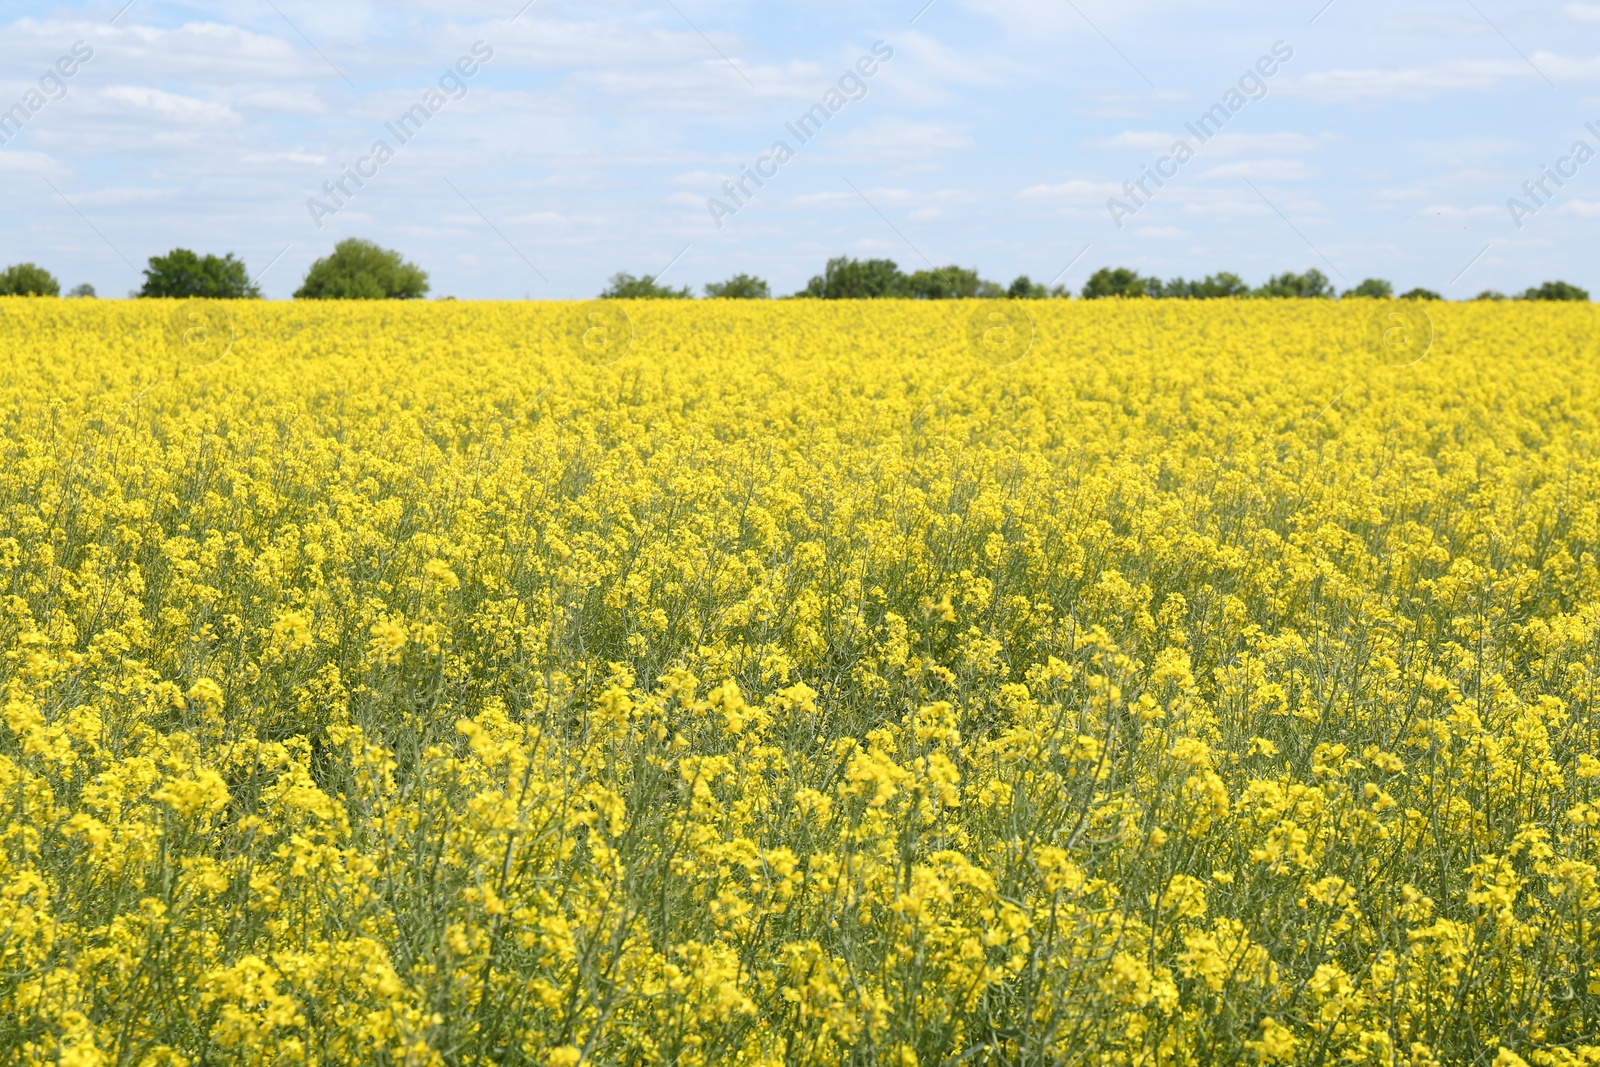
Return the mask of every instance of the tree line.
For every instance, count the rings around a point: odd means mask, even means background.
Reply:
[[[1340,297],[1395,298],[1394,286],[1385,279],[1368,278],[1340,294],[1320,270],[1279,273],[1253,288],[1232,272],[1221,272],[1198,279],[1146,277],[1127,267],[1104,267],[1094,272],[1076,295],[1062,285],[1046,286],[1021,275],[1007,286],[982,278],[977,270],[953,265],[905,273],[893,260],[835,257],[802,289],[786,299],[1059,299],[1146,298],[1169,299],[1267,298],[1335,299]],[[360,238],[341,240],[330,255],[314,262],[294,296],[298,299],[418,299],[429,293],[428,274],[401,254]],[[221,257],[180,248],[149,259],[142,287],[129,296],[155,298],[250,299],[262,296],[242,261],[230,253]],[[693,299],[691,288],[663,286],[654,276],[619,273],[613,275],[601,299]],[[0,271],[0,295],[60,296],[60,283],[46,269],[25,262]],[[707,299],[771,299],[773,295],[767,280],[741,272],[726,280],[705,285]],[[1589,300],[1588,291],[1558,279],[1510,296],[1489,289],[1479,293],[1476,300]],[[1400,294],[1398,299],[1441,300],[1440,293],[1418,287]],[[74,297],[95,297],[93,286],[80,285],[66,295]]]
[[[418,299],[430,291],[427,273],[395,251],[384,249],[372,242],[354,238],[340,241],[330,255],[314,262],[294,295],[296,299]],[[128,295],[137,298],[261,299],[259,285],[250,277],[244,262],[231,253],[221,256],[210,254],[202,255],[180,247],[164,255],[149,257],[141,288]],[[13,265],[0,274],[0,296],[61,296],[59,281],[49,272],[33,263]],[[71,297],[95,297],[93,286],[81,285],[66,294]]]
[[[905,298],[916,299],[1070,299],[1074,294],[1063,285],[1045,286],[1022,274],[1006,286],[981,278],[977,270],[954,265],[904,273],[893,260],[839,257],[829,260],[822,274],[813,276],[805,288],[788,298],[841,299]],[[1094,272],[1076,295],[1082,299],[1123,298],[1205,299],[1222,298],[1280,298],[1335,299],[1341,297],[1394,299],[1394,285],[1385,279],[1369,278],[1340,294],[1325,274],[1312,267],[1303,273],[1285,272],[1271,276],[1264,284],[1252,288],[1237,273],[1221,272],[1198,279],[1145,277],[1133,269],[1104,267]],[[660,286],[652,277],[615,274],[601,298],[692,298],[691,289]],[[1474,300],[1589,300],[1588,291],[1563,281],[1549,281],[1511,297],[1493,290],[1482,291]],[[708,298],[771,298],[770,285],[760,278],[741,273],[725,282],[705,286]],[[1418,287],[1402,293],[1398,299],[1441,300],[1440,293]]]

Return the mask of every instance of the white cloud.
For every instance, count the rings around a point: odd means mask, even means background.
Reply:
[[[1320,150],[1337,139],[1327,133],[1319,136],[1289,132],[1256,134],[1224,133],[1210,138],[1200,150],[1207,156],[1235,157],[1255,153],[1302,153]],[[1083,142],[1085,146],[1113,150],[1128,150],[1152,153],[1169,151],[1180,138],[1194,144],[1193,135],[1187,132],[1177,135],[1162,131],[1135,131],[1129,130],[1109,138],[1093,139]]]
[[[177,124],[181,126],[220,126],[242,124],[242,117],[230,107],[146,86],[124,86],[111,86],[99,94],[100,99],[121,106],[118,110],[132,110],[160,120],[164,124]]]
[[[328,156],[321,154],[290,150],[277,152],[265,153],[254,152],[245,154],[240,157],[242,162],[253,164],[290,163],[321,166],[328,162]]]
[[[1453,37],[1478,37],[1488,32],[1482,20],[1468,9],[1463,8],[1464,14],[1451,14],[1435,12],[1402,12],[1387,16],[1377,24],[1385,34],[1414,34],[1429,37],[1436,40],[1445,35]]]
[[[803,194],[790,198],[790,202],[799,206],[816,206],[841,202],[847,200],[859,199],[851,193],[841,192],[818,192],[816,193]]]
[[[1266,133],[1258,134],[1226,132],[1212,138],[1203,150],[1207,156],[1215,155],[1233,157],[1257,153],[1308,153],[1318,151],[1336,142],[1338,138],[1331,134],[1312,135],[1289,132]]]
[[[63,165],[46,153],[8,149],[0,152],[0,172],[23,174],[43,174],[59,172],[65,169]]]
[[[1196,201],[1185,204],[1182,209],[1186,214],[1231,219],[1273,215],[1272,209],[1258,200],[1231,199]]]
[[[1339,69],[1313,72],[1298,79],[1285,81],[1282,86],[1286,94],[1328,103],[1351,103],[1385,99],[1425,100],[1453,92],[1490,92],[1502,89],[1507,82],[1541,81],[1544,77],[1558,81],[1600,81],[1600,55],[1581,58],[1537,50],[1527,62],[1520,59],[1457,59],[1404,68]]]
[[[733,176],[733,170],[724,173],[707,170],[692,170],[674,176],[671,180],[673,184],[694,188],[701,188],[709,186],[716,186]]]
[[[79,206],[102,206],[149,205],[177,200],[176,192],[169,190],[135,187],[112,187],[75,192],[71,194],[73,203]]]
[[[1344,103],[1401,98],[1422,99],[1453,92],[1488,92],[1499,88],[1507,79],[1536,78],[1537,73],[1518,60],[1458,60],[1417,67],[1389,69],[1344,69],[1315,72],[1282,82],[1281,88],[1286,94],[1312,98],[1327,103]]]
[[[1563,12],[1569,17],[1577,21],[1589,23],[1600,23],[1600,4],[1571,2],[1563,6]]]
[[[1084,146],[1114,150],[1163,151],[1171,147],[1176,139],[1175,135],[1162,131],[1136,131],[1128,130],[1109,138],[1092,139],[1083,142]]]
[[[827,153],[829,158],[877,162],[919,161],[924,162],[942,155],[972,149],[976,144],[970,135],[938,121],[920,121],[891,117],[883,117],[871,120],[836,137],[830,136],[825,128],[820,140],[814,139],[813,144]],[[797,152],[806,152],[809,148],[797,146]]]
[[[938,38],[924,33],[913,32],[903,37],[897,35],[893,46],[896,52],[895,58],[883,66],[878,78],[891,71],[900,76],[894,80],[902,83],[901,92],[917,92],[932,100],[932,93],[948,99],[952,87],[968,89],[981,87],[994,88],[1015,82],[1026,71],[1014,55],[1000,55],[946,44]]]
[[[307,51],[287,26],[280,26],[284,36],[264,35],[238,26],[212,22],[187,23],[172,29],[148,26],[126,18],[116,28],[92,27],[95,57],[84,69],[153,73],[160,70],[164,80],[178,79],[219,86],[261,83],[298,87],[308,78],[332,74],[316,54]],[[81,28],[73,27],[73,36],[81,36]]]
[[[1025,188],[1017,194],[1017,199],[1026,202],[1076,202],[1096,200],[1107,196],[1122,195],[1121,184],[1113,182],[1099,182],[1080,179],[1073,179],[1062,183],[1036,185]]]
[[[878,207],[890,206],[900,208],[921,204],[927,199],[929,194],[902,187],[865,187],[862,192],[871,204]],[[861,198],[852,191],[845,198],[859,203]]]
[[[295,115],[321,115],[328,111],[326,104],[314,93],[305,90],[283,89],[271,89],[245,93],[235,100],[235,106],[244,110]]]
[[[1546,77],[1563,81],[1591,81],[1600,80],[1600,56],[1584,57],[1570,57],[1542,51],[1535,51],[1530,59]]]
[[[1525,155],[1529,146],[1523,141],[1507,137],[1485,136],[1461,136],[1448,139],[1429,139],[1415,141],[1416,147],[1430,157],[1437,158],[1454,166],[1460,166],[1469,161],[1493,160],[1510,155]]]
[[[552,226],[570,226],[591,227],[603,224],[605,220],[597,216],[571,216],[560,212],[550,211],[538,211],[507,216],[507,223]],[[703,208],[703,200],[696,203]]]
[[[1246,178],[1275,181],[1286,180],[1305,180],[1316,176],[1318,172],[1303,161],[1291,159],[1274,159],[1247,160],[1215,167],[1203,172],[1203,177],[1216,178]]]
[[[1448,204],[1433,204],[1417,209],[1415,215],[1458,220],[1495,216],[1503,214],[1506,210],[1503,205],[1479,205],[1464,207]]]

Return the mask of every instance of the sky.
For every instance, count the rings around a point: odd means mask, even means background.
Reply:
[[[268,298],[290,298],[312,262],[352,235],[396,249],[430,273],[433,295],[471,299],[588,299],[620,270],[695,289],[744,271],[770,280],[775,294],[795,292],[833,256],[890,257],[907,270],[958,263],[1004,284],[1020,274],[1077,289],[1094,269],[1112,264],[1167,278],[1233,271],[1255,285],[1278,271],[1320,268],[1341,291],[1370,276],[1460,299],[1563,279],[1600,293],[1600,2],[1281,0],[1277,4],[1130,0],[588,0],[214,0],[203,5],[157,0],[8,3],[1,4],[0,124],[0,263],[33,262],[111,298],[137,290],[148,258],[176,247],[242,257]]]

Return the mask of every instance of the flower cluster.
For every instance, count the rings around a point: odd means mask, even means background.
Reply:
[[[239,304],[229,357],[199,368],[170,349],[161,302],[0,300],[0,1059],[65,1065],[828,1064],[1600,1064],[1600,418],[1590,306],[1440,305],[1428,359],[1397,369],[1369,350],[1360,302],[1039,303],[1029,357],[997,369],[970,352],[961,302],[635,304],[628,357],[598,368],[574,355],[562,305]]]

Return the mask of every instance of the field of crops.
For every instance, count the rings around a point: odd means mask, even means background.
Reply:
[[[1600,320],[1592,305],[1346,301],[618,302],[604,305],[62,301],[0,299],[0,1062],[72,1065],[527,1064],[1594,1064],[1600,1062]]]

